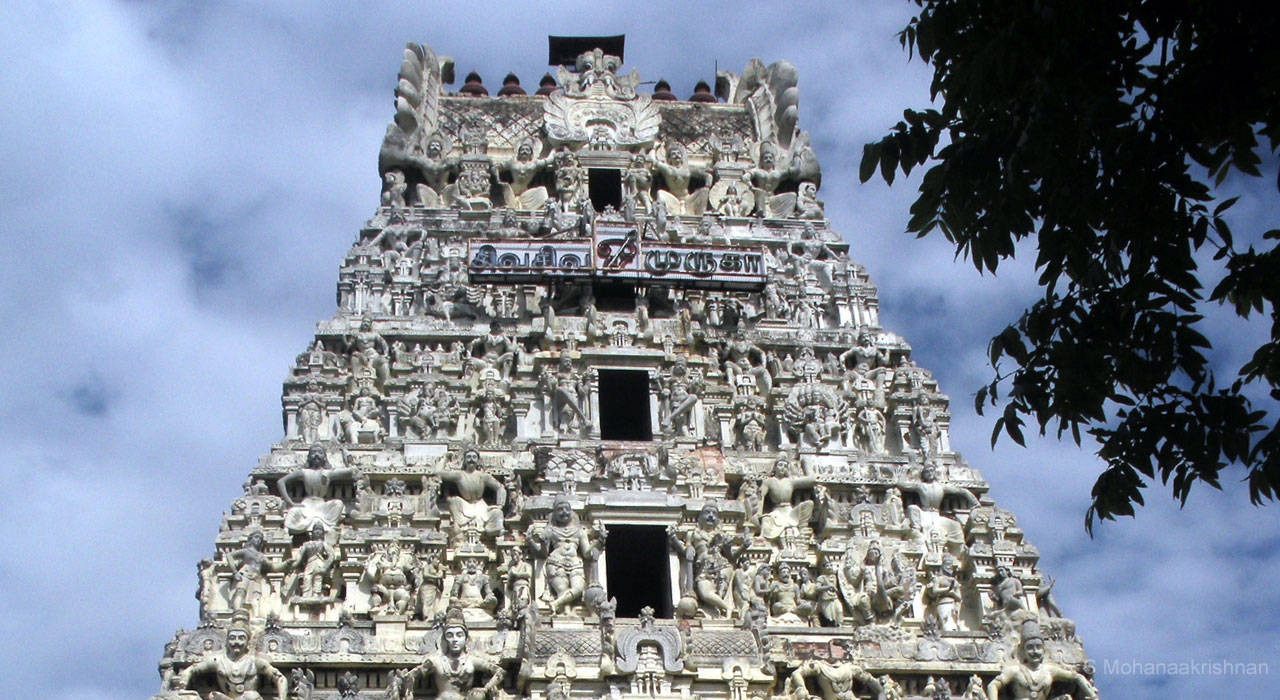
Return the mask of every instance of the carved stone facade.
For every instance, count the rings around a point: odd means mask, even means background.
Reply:
[[[1049,596],[1050,584],[1012,514],[995,506],[980,475],[950,448],[948,402],[902,338],[879,326],[875,288],[823,215],[818,163],[797,123],[796,70],[752,61],[740,74],[717,75],[718,102],[654,99],[601,47],[557,71],[558,88],[546,96],[448,94],[453,62],[413,43],[402,55],[394,118],[379,154],[383,199],[339,269],[337,315],[323,323],[283,384],[284,437],[254,468],[199,570],[200,625],[165,645],[158,698],[596,698],[1015,698],[1095,697],[1080,642]]]

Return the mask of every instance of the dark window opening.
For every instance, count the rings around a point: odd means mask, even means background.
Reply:
[[[609,525],[606,546],[607,589],[609,596],[617,598],[617,616],[623,618],[637,618],[642,607],[648,606],[654,609],[656,617],[669,619],[672,615],[671,586],[666,529],[658,526]]]
[[[615,282],[598,282],[592,285],[592,294],[598,311],[625,312],[631,313],[635,311],[636,294],[634,286]]]
[[[621,171],[613,168],[589,168],[588,173],[588,186],[590,199],[594,208],[598,212],[603,211],[606,206],[612,206],[616,209],[621,209],[622,203]]]
[[[608,440],[647,441],[651,440],[649,377],[647,371],[599,369],[598,374],[598,386],[601,438]]]

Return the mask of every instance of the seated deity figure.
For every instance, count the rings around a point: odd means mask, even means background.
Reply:
[[[505,488],[496,478],[481,469],[480,454],[476,449],[468,449],[462,454],[461,469],[445,469],[440,472],[441,484],[453,486],[457,494],[447,497],[448,508],[455,533],[473,530],[488,535],[495,535],[503,531],[503,512],[507,496]],[[491,506],[485,499],[486,491],[494,494],[495,503]]]
[[[595,562],[603,551],[605,536],[604,528],[590,529],[580,522],[567,496],[560,494],[554,501],[548,523],[529,532],[529,542],[537,555],[544,557],[544,598],[549,601],[553,613],[563,613],[570,605],[581,602],[587,583],[586,566]]]
[[[792,460],[783,454],[775,462],[771,476],[763,480],[761,486],[763,497],[760,502],[760,533],[766,540],[777,541],[798,538],[800,531],[810,520],[815,503],[808,499],[795,503],[796,490],[811,489],[817,484],[815,478],[798,474]]]
[[[668,536],[680,557],[691,568],[682,578],[682,591],[695,594],[700,604],[723,616],[728,616],[731,611],[728,599],[734,572],[732,561],[736,559],[738,554],[732,545],[742,543],[742,537],[735,538],[720,530],[720,509],[715,503],[709,503],[700,510],[696,527],[683,535],[673,526],[668,528]]]
[[[365,319],[361,321],[357,334],[347,337],[349,352],[349,363],[353,379],[372,379],[378,387],[382,387],[389,375],[389,346],[382,336],[372,330],[372,321]]]
[[[772,388],[773,379],[767,366],[766,353],[748,338],[745,326],[740,322],[732,338],[724,342],[720,349],[720,356],[728,383],[732,386],[736,386],[739,377],[749,376],[755,380],[758,391],[761,396],[768,396]]]
[[[951,554],[944,554],[937,571],[932,572],[925,586],[922,597],[926,612],[925,617],[933,619],[941,631],[956,631],[960,629],[959,615],[962,597],[961,586],[955,574],[957,560]]]
[[[963,500],[969,508],[976,507],[979,501],[969,490],[962,487],[937,482],[937,467],[931,462],[926,462],[922,467],[919,481],[900,481],[895,485],[903,492],[916,493],[920,504],[907,507],[908,520],[927,537],[929,532],[938,531],[946,542],[948,549],[963,545],[963,535],[962,528],[958,521],[944,516],[940,513],[944,498],[953,497]]]
[[[882,623],[895,623],[910,611],[914,586],[914,570],[902,570],[895,559],[884,560],[881,542],[872,539],[861,563],[855,560],[852,546],[846,555],[840,581],[842,597],[853,615],[857,624]]]
[[[1004,667],[1000,674],[989,683],[986,693],[988,700],[1050,700],[1051,689],[1054,683],[1074,684],[1076,692],[1072,695],[1055,696],[1055,700],[1065,697],[1080,700],[1097,700],[1097,694],[1091,683],[1083,674],[1044,659],[1044,641],[1037,621],[1028,621],[1022,624],[1021,631],[1018,658]]]
[[[807,620],[812,617],[814,610],[812,603],[805,595],[805,587],[789,563],[781,562],[776,566],[776,577],[767,584],[766,597],[769,604],[769,615],[779,623],[798,625],[807,624]]]
[[[500,322],[496,321],[491,321],[489,333],[485,336],[477,338],[470,343],[471,356],[477,357],[477,362],[485,367],[491,367],[499,370],[503,379],[508,379],[513,365],[517,362],[519,349],[514,339],[503,333]]]
[[[277,698],[283,699],[288,697],[288,679],[265,658],[251,651],[249,643],[251,635],[248,614],[242,610],[234,615],[226,633],[225,648],[194,663],[183,670],[174,681],[179,689],[187,688],[192,678],[198,675],[213,673],[218,690],[208,692],[207,700],[263,700],[258,690],[261,676],[274,683]]]
[[[510,185],[503,184],[506,206],[525,211],[535,211],[547,201],[548,194],[545,186],[529,187],[535,177],[554,162],[554,154],[539,159],[536,152],[540,146],[533,138],[526,138],[519,143],[516,149],[515,157],[507,161],[494,164],[494,176],[499,178],[504,171],[510,174]]]
[[[440,651],[427,656],[423,663],[411,670],[402,684],[402,694],[398,700],[412,700],[413,690],[419,678],[425,676],[431,680],[435,694],[431,696],[439,700],[483,700],[497,696],[505,674],[500,666],[468,651],[469,630],[461,610],[450,610],[446,617],[440,643]],[[482,682],[482,678],[487,675],[489,680]]]
[[[405,615],[414,597],[414,587],[418,580],[417,563],[411,548],[404,547],[395,540],[375,549],[367,561],[360,584],[369,590],[371,611],[375,613]]]
[[[450,605],[460,607],[467,620],[480,621],[492,620],[492,614],[496,607],[497,599],[492,587],[492,582],[487,572],[482,569],[481,558],[473,556],[466,558],[463,564],[463,570],[455,576],[449,599]]]
[[[824,215],[824,207],[822,202],[817,199],[817,184],[806,180],[798,185],[794,217],[802,219],[822,219]]]
[[[285,525],[290,533],[309,532],[314,524],[321,523],[327,532],[337,526],[344,512],[343,502],[338,499],[326,500],[332,482],[345,479],[354,480],[358,477],[358,470],[351,468],[328,468],[328,459],[324,446],[314,444],[309,448],[305,466],[294,470],[279,479],[277,486],[281,496],[289,506],[285,516]],[[293,498],[289,488],[299,483],[303,497],[300,501]]]
[[[396,210],[403,210],[406,206],[405,194],[408,188],[404,173],[399,169],[388,170],[384,175],[384,187],[381,198],[382,204]]]
[[[381,422],[381,410],[371,388],[366,386],[360,388],[359,393],[351,399],[350,409],[340,413],[337,419],[344,442],[351,444],[366,444],[381,440],[384,432]]]
[[[705,385],[700,372],[689,368],[686,356],[682,355],[676,358],[673,368],[663,376],[661,411],[661,425],[665,434],[674,434],[693,435],[695,428],[695,417],[694,412]]]
[[[1010,566],[1001,564],[996,567],[992,582],[992,596],[999,609],[1009,616],[1026,610],[1026,604],[1025,589],[1019,577],[1015,575]]]
[[[323,523],[315,523],[309,532],[309,540],[297,548],[292,559],[288,565],[291,572],[283,587],[283,595],[286,600],[295,599],[310,601],[319,601],[329,596],[331,576],[337,557],[333,547],[326,540],[326,532]]]
[[[229,603],[233,610],[255,610],[263,593],[269,591],[269,584],[265,576],[269,572],[282,570],[284,565],[270,560],[262,548],[265,543],[265,537],[261,530],[252,530],[247,534],[245,546],[227,555],[227,563],[233,572]]]
[[[854,692],[855,683],[871,691],[874,697],[883,697],[884,689],[880,681],[861,667],[851,662],[833,664],[818,660],[809,660],[800,664],[788,678],[784,687],[784,696],[790,700],[809,700],[812,696],[807,686],[807,680],[812,679],[817,681],[823,700],[853,700],[862,696]]]
[[[657,192],[670,214],[701,215],[706,208],[708,189],[704,188],[691,189],[691,182],[695,177],[706,178],[705,170],[687,164],[687,155],[683,146],[675,142],[669,142],[665,147],[665,160],[654,162],[654,168],[662,177],[666,187]]]

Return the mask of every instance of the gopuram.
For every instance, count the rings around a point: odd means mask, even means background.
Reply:
[[[324,321],[283,382],[283,437],[253,468],[198,570],[199,623],[165,645],[157,700],[591,698],[1055,699],[1096,697],[1082,649],[1014,515],[993,504],[982,477],[950,448],[948,400],[902,338],[879,325],[876,290],[824,216],[818,162],[797,122],[797,72],[788,64],[751,61],[738,75],[722,72],[681,101],[663,80],[641,93],[638,73],[622,71],[622,37],[551,37],[549,73],[532,96],[510,75],[493,97],[473,73],[454,94],[452,60],[410,43],[400,65],[394,116],[380,150],[381,203],[341,263],[335,316]]]

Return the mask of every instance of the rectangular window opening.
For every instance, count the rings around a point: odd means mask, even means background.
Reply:
[[[650,419],[650,393],[648,372],[641,370],[598,369],[598,389],[601,438],[605,440],[648,441],[653,437]]]
[[[621,312],[634,313],[636,304],[636,291],[633,285],[609,281],[597,281],[592,286],[592,295],[599,311]]]
[[[589,196],[593,206],[597,212],[603,211],[606,206],[612,206],[616,209],[621,209],[622,194],[621,179],[621,171],[614,168],[589,168],[588,173],[588,184]]]
[[[666,529],[660,526],[622,525],[609,525],[606,545],[607,593],[618,600],[617,616],[621,618],[637,618],[644,606],[652,607],[657,618],[672,618],[671,584]]]

